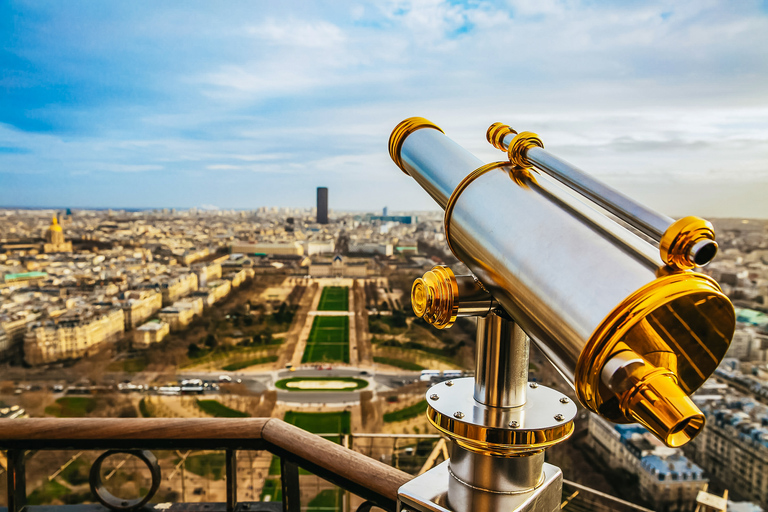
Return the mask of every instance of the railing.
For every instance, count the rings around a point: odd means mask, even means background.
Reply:
[[[357,510],[363,512],[374,506],[391,511],[397,510],[397,489],[413,477],[406,473],[276,419],[100,419],[20,419],[0,421],[0,449],[7,450],[7,500],[9,512],[21,512],[25,509],[37,509],[27,505],[25,457],[29,451],[70,449],[79,450],[106,450],[133,453],[148,466],[152,475],[152,488],[145,498],[129,501],[113,497],[103,487],[98,470],[99,458],[90,471],[90,487],[96,498],[111,510],[129,510],[137,508],[147,502],[159,484],[160,470],[150,450],[221,450],[225,451],[226,487],[226,503],[209,505],[174,503],[162,508],[171,512],[186,510],[234,511],[280,510],[278,503],[237,502],[237,450],[266,450],[280,458],[282,497],[282,511],[301,512],[299,468],[304,469],[366,500]]]

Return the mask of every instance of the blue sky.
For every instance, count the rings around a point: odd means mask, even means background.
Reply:
[[[0,206],[187,207],[255,208],[261,206],[313,206],[316,186],[329,186],[332,208],[409,210],[435,208],[429,196],[390,162],[386,143],[393,126],[406,117],[423,115],[441,126],[447,134],[486,161],[501,157],[484,139],[485,129],[496,120],[540,134],[547,148],[625,192],[670,215],[768,217],[768,1],[597,2],[532,0],[501,2],[458,1],[290,2],[116,2],[70,1],[0,2]]]

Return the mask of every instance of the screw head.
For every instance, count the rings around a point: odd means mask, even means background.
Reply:
[[[462,419],[464,417],[464,413],[460,411],[456,411],[453,416],[458,419]]]
[[[430,397],[431,400],[438,400],[439,398],[440,397],[436,394],[431,394]]]
[[[532,383],[529,383],[529,387],[533,389],[539,388],[538,387],[538,383],[534,382],[530,382]]]
[[[518,421],[514,421],[514,420],[509,422],[509,427],[512,428],[517,428],[520,426]]]
[[[445,382],[446,386],[450,386],[449,387],[454,385],[454,382],[450,380]]]
[[[554,418],[558,421],[563,421],[565,419],[564,415],[560,414],[556,414]]]
[[[570,402],[569,398],[565,397],[563,397],[559,399],[560,403],[566,404]]]

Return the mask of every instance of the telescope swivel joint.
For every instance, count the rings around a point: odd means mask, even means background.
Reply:
[[[497,306],[491,295],[474,276],[456,276],[449,267],[438,265],[413,282],[411,293],[411,302],[414,313],[438,329],[450,328],[458,317],[469,316],[485,316]]]

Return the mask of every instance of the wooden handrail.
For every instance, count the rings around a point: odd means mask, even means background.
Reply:
[[[264,426],[262,433],[264,440],[284,451],[289,452],[326,470],[358,485],[393,500],[398,500],[398,488],[413,478],[411,475],[371,458],[309,433],[299,428],[279,420],[270,420]]]
[[[14,442],[38,441],[43,442],[61,442],[91,440],[219,440],[239,439],[250,440],[261,439],[263,426],[271,419],[265,418],[239,418],[235,419],[203,418],[197,419],[175,418],[30,418],[26,419],[0,420],[0,446],[8,448]]]
[[[131,418],[125,419],[103,418],[32,418],[26,419],[0,420],[0,449],[58,449],[68,447],[82,449],[104,449],[120,447],[143,448],[158,448],[183,445],[188,448],[227,449],[266,449],[356,493],[365,494],[366,490],[384,497],[392,503],[396,503],[399,487],[411,479],[411,475],[277,419],[272,418],[204,419],[170,418]]]

